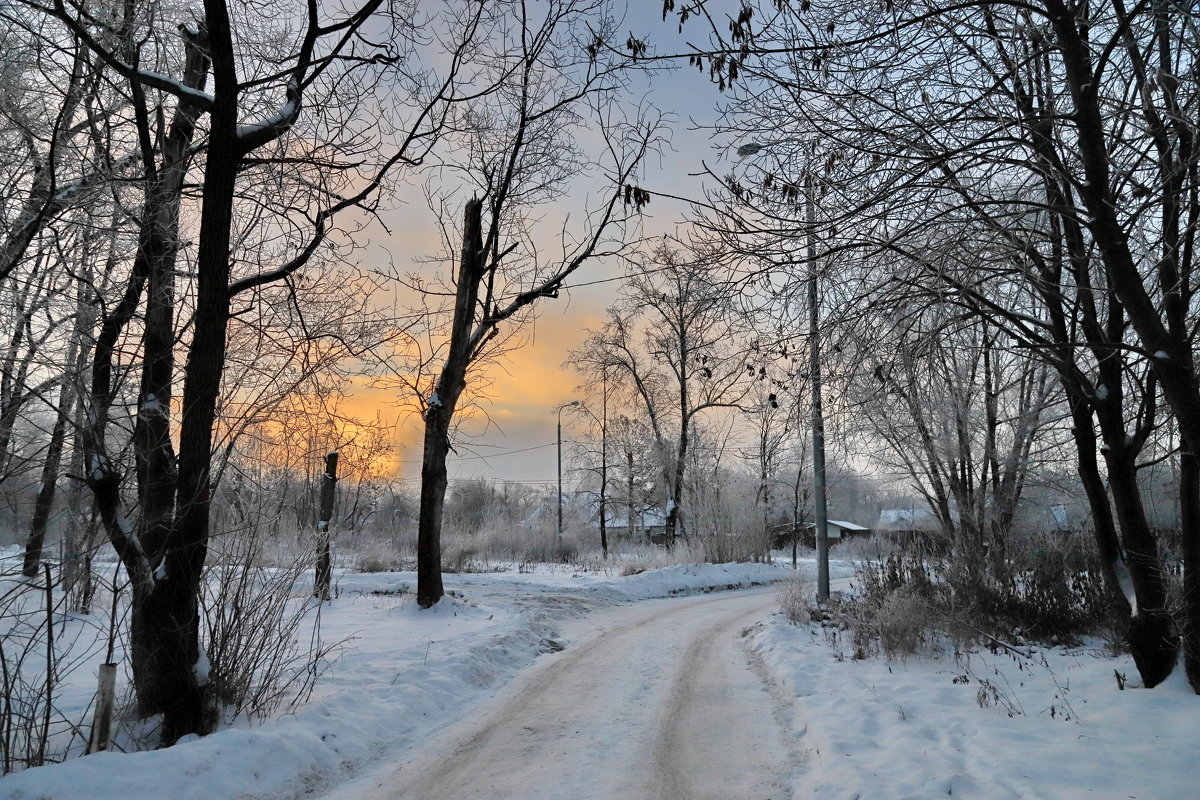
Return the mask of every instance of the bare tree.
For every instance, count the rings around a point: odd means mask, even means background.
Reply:
[[[986,575],[997,581],[1007,580],[1006,545],[1022,494],[1038,454],[1035,447],[1050,423],[1054,388],[1047,367],[1012,351],[1012,343],[987,324],[965,326],[952,318],[939,320],[937,307],[922,314],[914,310],[906,320],[902,310],[854,351],[865,367],[859,372],[860,411],[879,441],[885,442],[899,470],[913,481],[914,487],[925,499],[943,532],[959,553],[969,583],[977,585]]]
[[[1191,443],[1200,433],[1200,390],[1194,362],[1194,257],[1197,172],[1195,86],[1178,79],[1196,64],[1195,11],[1159,2],[1131,7],[1118,3],[1075,5],[1048,0],[1031,4],[1000,2],[951,7],[928,3],[903,6],[745,4],[726,28],[720,15],[696,13],[711,3],[690,4],[682,14],[710,22],[711,46],[690,56],[709,67],[723,89],[762,78],[772,90],[755,93],[730,128],[748,139],[742,152],[757,153],[767,144],[785,170],[764,169],[761,181],[731,179],[728,185],[739,201],[774,193],[765,217],[738,216],[730,227],[740,234],[804,230],[786,204],[803,194],[795,177],[798,163],[820,164],[830,180],[823,239],[834,252],[892,253],[899,249],[921,261],[922,230],[966,215],[1002,221],[1000,234],[1029,257],[1007,264],[1047,301],[1047,318],[1031,322],[1069,397],[1106,575],[1114,586],[1127,565],[1134,577],[1118,602],[1138,610],[1132,635],[1148,685],[1159,682],[1174,662],[1171,626],[1158,566],[1157,545],[1146,529],[1130,470],[1141,448],[1147,403],[1115,390],[1133,385],[1124,351],[1154,371],[1149,394],[1160,391],[1181,431],[1180,499],[1185,561],[1200,559],[1195,520],[1200,513],[1200,474]],[[1138,431],[1105,460],[1122,542],[1113,535],[1095,465],[1097,441],[1139,415]],[[1185,575],[1185,652],[1190,680],[1200,689],[1198,569]],[[1029,322],[1000,295],[980,293],[970,301],[1017,329]],[[1044,233],[1030,232],[1029,220],[1042,213]],[[1052,300],[1066,289],[1067,303]]]
[[[435,342],[422,363],[438,372],[426,383],[423,367],[407,383],[420,398],[424,427],[418,554],[418,603],[427,609],[443,597],[440,536],[452,429],[470,371],[503,350],[505,323],[524,321],[537,300],[556,297],[572,275],[590,261],[623,252],[627,224],[647,199],[633,184],[639,165],[658,140],[658,122],[647,114],[627,121],[615,100],[622,75],[595,43],[613,34],[606,3],[598,0],[556,0],[536,9],[517,2],[499,11],[510,14],[507,27],[496,30],[490,43],[492,59],[480,81],[492,87],[464,112],[461,147],[441,167],[458,173],[477,194],[464,204],[461,243],[446,328],[430,338]],[[587,212],[578,229],[563,223],[561,256],[543,262],[529,209],[562,196],[590,163],[603,163],[599,199]],[[572,137],[587,124],[597,124],[603,137],[603,155],[585,153]],[[434,206],[450,206],[453,194],[435,198]]]
[[[88,4],[63,1],[25,6],[58,21],[125,85],[132,113],[118,119],[110,143],[128,146],[142,173],[136,253],[119,297],[106,307],[94,349],[87,424],[82,432],[87,454],[86,474],[107,532],[134,586],[130,645],[140,714],[164,713],[163,739],[168,744],[187,732],[206,732],[212,720],[199,640],[198,600],[210,526],[214,441],[231,318],[241,313],[234,299],[256,297],[274,283],[292,281],[315,254],[326,251],[337,217],[348,211],[372,213],[372,200],[393,170],[420,162],[436,138],[457,91],[456,77],[481,15],[452,10],[433,24],[451,46],[442,77],[413,65],[424,18],[395,8],[382,15],[382,0],[328,13],[314,4],[305,8],[233,6],[221,0],[204,2],[202,17],[181,20],[177,39],[157,27],[161,9],[153,2],[124,4],[111,15],[96,15]],[[118,395],[116,352],[122,338],[133,338],[142,355],[136,424],[133,433],[138,500],[136,521],[127,521],[120,464],[112,452],[110,408]],[[366,99],[383,81],[402,93],[396,142],[386,147],[364,127]],[[176,261],[184,246],[181,218],[198,221],[194,280],[178,286]],[[176,357],[184,354],[182,399],[175,414]],[[203,174],[193,203],[188,180],[195,170]],[[365,34],[381,22],[389,27],[388,35]]]
[[[739,351],[740,331],[728,288],[716,277],[715,253],[701,251],[690,258],[664,246],[652,252],[631,278],[605,329],[596,332],[576,359],[611,370],[615,379],[626,384],[628,394],[644,414],[658,447],[664,497],[667,541],[673,545],[681,520],[686,475],[693,428],[698,416],[714,408],[736,408],[749,390],[753,370]]]

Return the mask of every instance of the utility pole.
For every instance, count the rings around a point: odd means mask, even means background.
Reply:
[[[810,165],[805,181],[807,242],[809,326],[809,366],[811,385],[815,535],[818,559],[818,602],[825,603],[829,596],[829,555],[824,438],[824,424],[821,392],[822,380],[820,357],[818,296],[815,230],[816,221],[815,200],[816,183],[812,170],[810,149]],[[770,143],[749,142],[737,147],[738,158],[753,156],[770,147]]]
[[[608,559],[608,546],[606,524],[607,474],[607,367],[603,367],[602,372],[602,414],[601,425],[602,447],[600,498],[600,534],[603,558]]]
[[[808,278],[809,332],[809,362],[811,390],[815,529],[818,561],[818,578],[817,599],[821,604],[829,599],[829,551],[826,494],[826,483],[823,412],[822,401],[822,378],[820,358],[819,319],[815,230],[815,211],[814,200],[815,182],[811,173],[807,176],[806,207]]]
[[[562,437],[561,414],[565,408],[579,405],[579,401],[575,400],[561,405],[557,409],[557,517],[556,544],[561,544],[563,529],[563,503],[562,480]]]

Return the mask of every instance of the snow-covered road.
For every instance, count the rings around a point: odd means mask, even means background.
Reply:
[[[160,750],[99,753],[0,777],[0,800],[313,800],[437,800],[569,798],[779,800],[784,798],[924,800],[951,795],[969,800],[1091,800],[1098,798],[1197,800],[1200,703],[1181,670],[1154,691],[1139,689],[1130,657],[1113,657],[1099,642],[1071,648],[1024,644],[1021,650],[953,649],[936,639],[905,661],[855,657],[861,646],[848,631],[792,622],[776,612],[776,589],[724,590],[788,578],[792,571],[763,565],[683,565],[623,576],[559,566],[446,576],[449,595],[433,609],[420,610],[412,598],[413,573],[342,574],[338,599],[322,607],[321,643],[340,643],[309,700],[270,720],[237,719],[214,734]],[[93,667],[76,666],[59,700],[64,719],[85,719],[96,686]],[[834,586],[852,567],[835,562]],[[816,564],[805,562],[801,575],[811,579]],[[67,631],[91,622],[70,618]]]
[[[524,800],[627,798],[781,800],[790,796],[790,776],[801,764],[790,701],[772,685],[754,656],[745,649],[742,630],[778,607],[775,590],[754,590],[645,602],[596,613],[565,625],[564,651],[547,656],[474,713],[411,754],[403,764],[382,767],[338,789],[328,800],[455,800],[520,798]]]

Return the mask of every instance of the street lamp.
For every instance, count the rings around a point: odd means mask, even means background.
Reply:
[[[558,498],[557,507],[557,521],[556,544],[560,544],[563,530],[563,503],[562,480],[562,450],[561,417],[562,411],[566,408],[580,405],[580,401],[576,400],[558,406],[556,410],[557,414],[557,491]]]
[[[819,603],[827,601],[829,596],[829,550],[826,493],[826,480],[819,327],[819,317],[815,230],[815,179],[810,169],[806,176],[805,189],[806,209],[805,213],[807,233],[806,261],[808,266],[807,295],[809,310],[809,368],[811,384],[810,392],[812,424],[815,533],[818,561],[818,580],[817,595]],[[748,142],[738,147],[735,153],[742,158],[755,155],[771,147],[771,143]]]

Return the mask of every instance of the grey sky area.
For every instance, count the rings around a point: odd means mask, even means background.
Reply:
[[[571,349],[582,342],[586,330],[601,323],[605,310],[618,296],[625,267],[614,259],[589,263],[569,281],[560,298],[540,301],[535,320],[520,335],[521,346],[488,370],[489,396],[463,427],[464,435],[449,463],[451,478],[479,478],[525,482],[552,482],[555,478],[555,407],[579,398],[580,376],[562,366]],[[649,104],[665,114],[669,121],[669,142],[645,164],[640,184],[655,195],[643,214],[641,236],[684,235],[690,206],[683,200],[703,197],[705,164],[718,171],[728,147],[718,149],[712,128],[723,96],[705,74],[682,60],[678,67],[634,76],[625,101],[628,105]],[[438,227],[418,184],[412,185],[386,220],[391,234],[375,239],[375,258],[388,261],[396,271],[403,271],[440,248]],[[704,30],[700,24],[689,25],[680,35],[675,21],[664,21],[658,3],[633,3],[621,31],[648,40],[659,53],[687,53],[689,38],[700,38]],[[398,419],[400,476],[416,481],[420,470],[420,420],[384,393],[362,389],[355,405],[377,407],[385,419]],[[563,414],[564,453],[568,456],[572,440],[582,436],[581,417],[569,411]],[[582,212],[583,200],[568,195],[556,212]],[[596,142],[581,141],[584,147],[600,147],[599,136]],[[554,225],[545,226],[552,236],[558,232]],[[557,243],[549,239],[548,251]]]

